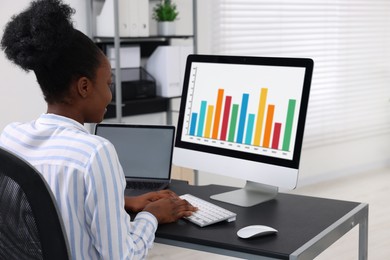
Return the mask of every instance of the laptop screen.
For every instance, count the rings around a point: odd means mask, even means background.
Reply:
[[[169,180],[170,176],[172,159],[174,134],[175,126],[157,125],[139,125],[117,124],[103,124],[96,125],[95,134],[105,138],[113,144],[116,150],[126,178],[129,179],[136,179]]]

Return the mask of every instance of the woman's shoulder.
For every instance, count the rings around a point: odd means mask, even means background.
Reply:
[[[31,123],[32,122],[25,123],[27,122],[10,122],[12,123],[8,123],[4,128],[2,132],[2,134],[7,134],[19,131],[23,131],[24,129],[28,129],[30,127]]]

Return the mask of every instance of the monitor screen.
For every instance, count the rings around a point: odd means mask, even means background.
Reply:
[[[279,58],[200,55],[190,55],[187,60],[184,83],[175,144],[174,163],[186,167],[243,179],[254,182],[279,187],[294,188],[297,182],[300,157],[313,65],[313,60],[302,58]]]

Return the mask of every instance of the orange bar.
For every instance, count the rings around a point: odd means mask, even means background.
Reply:
[[[263,147],[269,148],[270,143],[270,139],[271,135],[273,121],[274,111],[275,106],[273,105],[268,105],[268,108],[266,122],[264,134]]]
[[[209,105],[207,111],[206,119],[206,123],[204,135],[205,138],[210,138],[211,127],[212,123],[212,119],[214,110],[214,106],[213,105]]]
[[[263,125],[265,110],[266,103],[267,97],[268,88],[262,88],[261,91],[260,96],[260,100],[259,104],[255,129],[254,142],[253,144],[256,146],[260,146],[261,134],[263,129]]]
[[[214,122],[213,129],[212,137],[213,139],[217,139],[219,130],[220,122],[222,107],[224,91],[224,89],[218,89],[218,93],[216,107]]]

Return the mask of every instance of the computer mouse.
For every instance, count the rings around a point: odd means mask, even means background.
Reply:
[[[277,230],[271,227],[262,225],[250,225],[252,226],[247,226],[243,228],[239,229],[237,233],[238,237],[245,239],[250,238],[262,236],[272,234],[274,234],[278,232]]]

